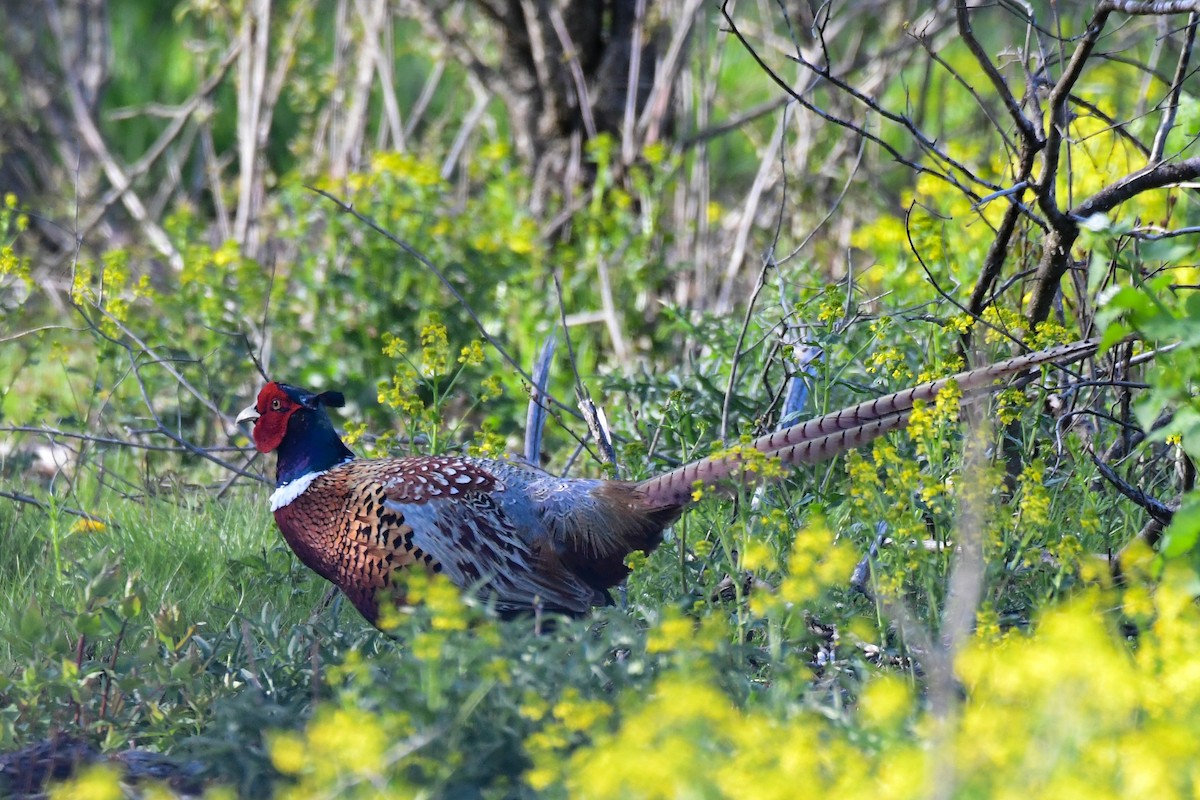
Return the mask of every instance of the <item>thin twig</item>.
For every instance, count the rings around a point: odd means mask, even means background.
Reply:
[[[757,300],[766,284],[769,271],[777,265],[775,249],[782,230],[783,216],[788,190],[788,184],[786,164],[786,149],[781,147],[779,152],[781,175],[781,196],[773,240],[762,258],[762,266],[756,279],[755,286],[747,303],[746,310],[735,346],[728,379],[723,399],[719,436],[723,444],[728,442],[728,426],[733,394],[740,361],[744,354],[743,348]],[[787,117],[786,111],[782,116],[781,127],[786,125]]]
[[[103,524],[110,528],[116,529],[118,526],[110,521],[75,508],[64,506],[53,506],[34,497],[23,493],[0,490],[0,496],[21,503],[31,505],[47,512],[55,510],[91,521]]]
[[[597,407],[583,383],[579,373],[566,316],[561,282],[557,272],[554,276],[554,282],[561,320],[568,352],[568,360],[571,367],[578,406],[591,434],[601,449],[601,461],[617,468],[617,461],[606,421],[601,410]]]

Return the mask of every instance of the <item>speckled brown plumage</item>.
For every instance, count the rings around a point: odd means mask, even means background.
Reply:
[[[273,513],[286,542],[307,566],[341,588],[366,618],[373,620],[377,617],[379,592],[390,585],[390,578],[395,570],[416,565],[438,572],[443,566],[415,542],[415,533],[402,510],[403,504],[423,504],[439,498],[452,498],[495,490],[499,483],[485,471],[456,459],[406,459],[352,461],[335,467],[317,476],[303,493]]]
[[[306,565],[341,589],[368,620],[377,618],[380,590],[389,588],[394,571],[415,565],[447,574],[464,588],[486,584],[500,611],[515,612],[539,605],[547,609],[576,614],[606,600],[605,590],[625,577],[624,557],[634,549],[653,549],[668,521],[663,519],[641,527],[618,522],[635,512],[637,491],[631,484],[592,482],[598,490],[596,503],[578,506],[553,502],[556,490],[570,492],[577,484],[505,462],[438,457],[414,457],[376,460],[353,460],[333,467],[314,478],[303,492],[273,513],[286,542]],[[543,500],[536,519],[524,519],[525,505],[505,501],[515,497]],[[530,539],[521,528],[543,527],[550,535]]]
[[[393,571],[432,558],[412,544],[413,532],[400,513],[388,511],[384,506],[385,493],[382,484],[362,481],[357,471],[343,467],[317,477],[306,492],[273,513],[286,543],[308,567],[339,587],[367,619],[374,620],[378,614],[377,596],[388,584]]]
[[[399,570],[418,567],[445,574],[453,583],[490,601],[503,614],[538,608],[577,615],[611,600],[607,591],[626,577],[625,559],[633,551],[651,552],[690,501],[694,482],[715,482],[739,469],[737,459],[709,457],[640,483],[562,478],[511,461],[448,457],[418,457],[365,460],[354,457],[337,435],[324,408],[342,405],[340,393],[313,394],[285,384],[269,383],[237,421],[255,420],[254,439],[259,450],[278,452],[277,483],[271,506],[285,541],[306,565],[339,587],[369,621],[377,621],[380,599],[393,591],[392,578]],[[943,379],[848,408],[756,439],[752,446],[788,464],[819,462],[905,425],[915,401],[931,401],[950,379]],[[1047,363],[1076,361],[1095,353],[1096,342],[1088,341],[1030,354],[953,376],[966,398],[988,393],[998,380]]]

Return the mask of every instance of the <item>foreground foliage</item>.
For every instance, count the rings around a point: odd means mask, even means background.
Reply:
[[[668,546],[634,573],[627,609],[602,609],[586,621],[498,621],[464,604],[448,582],[414,576],[409,591],[423,604],[393,620],[392,639],[366,628],[348,606],[321,610],[319,586],[271,539],[261,513],[196,508],[188,575],[210,575],[217,594],[160,610],[162,568],[116,566],[112,539],[149,546],[158,533],[132,518],[113,529],[72,533],[60,546],[72,567],[65,580],[49,573],[45,559],[4,566],[10,578],[41,589],[37,606],[5,616],[10,662],[27,666],[3,684],[2,738],[8,747],[66,728],[89,731],[115,749],[134,743],[202,761],[213,784],[249,796],[377,796],[385,785],[390,793],[585,796],[794,796],[796,788],[895,797],[925,796],[938,787],[971,796],[1068,795],[1086,789],[1091,797],[1180,796],[1194,790],[1198,709],[1189,688],[1200,668],[1200,613],[1193,602],[1197,573],[1182,560],[1164,566],[1144,546],[1125,553],[1122,586],[1090,555],[1077,567],[1084,586],[1024,625],[1000,627],[994,614],[982,613],[974,636],[956,657],[950,685],[913,673],[907,647],[888,626],[878,627],[872,605],[844,587],[855,549],[802,509],[800,529],[749,513],[729,521],[713,503],[690,521],[713,514],[773,549],[752,572],[778,588],[753,590],[747,604],[725,599],[694,561],[682,565],[699,589],[685,603],[669,596],[679,568]],[[27,517],[14,524],[48,551],[45,527]],[[714,555],[727,545],[728,528],[711,531]],[[195,536],[218,525],[235,541]],[[1030,580],[1022,567],[1007,573],[1008,580]]]

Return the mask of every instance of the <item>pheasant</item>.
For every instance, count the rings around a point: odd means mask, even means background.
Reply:
[[[509,616],[537,608],[576,616],[612,601],[608,591],[627,577],[626,557],[633,551],[651,552],[691,501],[695,482],[711,483],[736,473],[737,457],[708,457],[640,482],[559,477],[519,462],[454,456],[421,456],[375,459],[358,459],[337,435],[326,409],[345,405],[341,392],[314,392],[271,381],[262,388],[255,403],[238,414],[237,423],[254,421],[253,440],[260,453],[277,452],[277,483],[269,503],[283,538],[303,563],[340,588],[369,623],[378,623],[380,605],[398,571],[414,566],[446,575],[454,584],[493,603],[500,614]],[[997,380],[1052,363],[1071,363],[1095,354],[1098,340],[1088,340],[1019,356],[862,403],[755,439],[751,446],[787,464],[816,463],[905,426],[916,401],[931,401],[950,380],[956,381],[965,399],[989,394]]]

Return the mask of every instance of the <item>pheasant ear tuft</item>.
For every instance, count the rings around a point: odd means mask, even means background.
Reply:
[[[318,402],[328,407],[339,408],[345,406],[345,399],[343,393],[334,391],[328,391],[320,394],[316,398]]]

